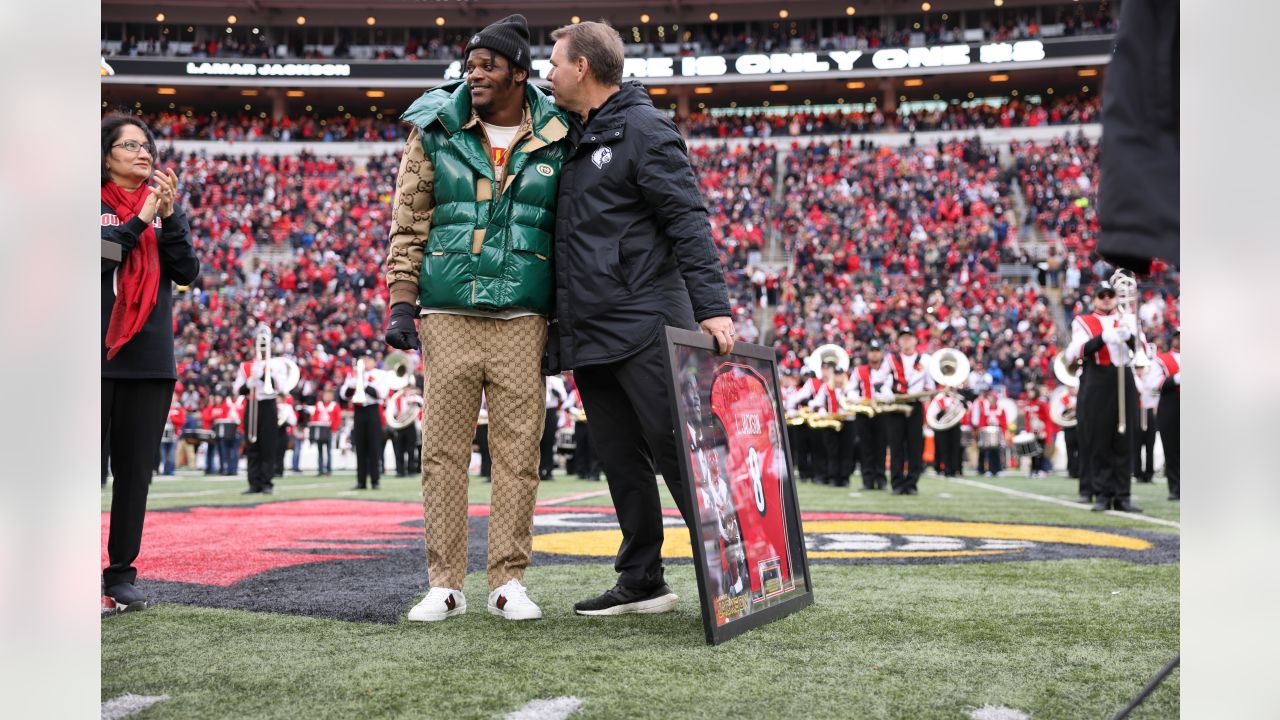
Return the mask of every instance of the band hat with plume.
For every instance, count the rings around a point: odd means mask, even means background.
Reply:
[[[503,55],[516,67],[531,71],[529,31],[525,17],[520,14],[514,14],[487,26],[472,37],[465,48],[464,57],[473,50],[479,48],[489,49]]]

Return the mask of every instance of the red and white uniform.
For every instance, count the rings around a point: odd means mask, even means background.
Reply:
[[[819,383],[814,395],[809,401],[807,405],[809,410],[820,413],[836,413],[840,411],[838,391],[832,385]]]
[[[773,592],[780,592],[794,586],[790,573],[782,480],[786,472],[785,459],[774,449],[779,446],[780,426],[767,382],[757,371],[745,365],[725,364],[717,374],[711,388],[711,409],[725,430],[728,450],[725,460],[729,484],[738,515],[753,596],[764,594],[766,581],[775,580],[779,583]]]
[[[298,417],[293,400],[289,395],[277,397],[277,421],[279,426],[288,426],[292,428],[296,428],[298,424]]]
[[[1180,392],[1180,352],[1171,351],[1159,354],[1146,371],[1146,379],[1149,387],[1158,396],[1166,379],[1172,377],[1177,384],[1177,392]]]
[[[248,386],[250,390],[255,391],[258,401],[277,397],[280,388],[287,380],[287,370],[282,363],[273,362],[269,363],[255,360],[240,363],[237,376],[233,384],[233,393],[238,393],[244,387]],[[267,390],[266,379],[269,373],[271,381],[270,391]]]
[[[899,358],[893,353],[886,352],[879,366],[871,369],[871,378],[875,400],[879,402],[892,402],[895,394],[906,391],[906,378],[904,369]]]
[[[350,400],[354,408],[372,405],[379,405],[390,395],[385,373],[373,367],[366,365],[363,370],[365,386],[373,388],[376,393],[376,397],[372,397],[364,392],[355,392],[358,379],[354,372],[348,372],[338,394],[345,398],[349,390],[352,394]]]
[[[1008,415],[997,400],[983,397],[971,404],[970,423],[974,428],[989,427],[998,427],[1002,433],[1008,428],[1010,420]]]
[[[916,353],[912,355],[893,355],[899,365],[895,365],[895,370],[900,365],[902,377],[904,378],[905,392],[914,393],[929,391],[936,389],[936,383],[928,371],[930,356],[926,353]]]
[[[1081,359],[1085,344],[1094,337],[1105,337],[1123,323],[1122,316],[1117,312],[1102,314],[1095,312],[1090,314],[1077,316],[1072,322],[1072,333],[1071,340],[1065,351],[1066,361],[1073,363]],[[1125,341],[1104,342],[1103,347],[1097,351],[1091,359],[1093,364],[1101,366],[1132,365],[1133,353]],[[1139,329],[1135,347],[1146,347],[1145,341]]]
[[[336,434],[341,424],[341,410],[337,401],[324,402],[319,400],[313,407],[309,424],[315,426],[328,426]]]
[[[175,435],[181,431],[185,423],[186,413],[180,402],[175,400],[171,403],[166,422],[166,434],[171,433]]]
[[[823,384],[818,378],[809,378],[800,386],[795,390],[787,400],[786,411],[791,412],[796,410],[803,406],[805,406],[816,397]]]

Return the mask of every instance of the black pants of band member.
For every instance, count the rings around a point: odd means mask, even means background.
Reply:
[[[492,471],[492,460],[490,452],[488,436],[489,425],[487,424],[477,424],[475,433],[474,444],[476,445],[480,460],[479,474],[486,478],[491,477]]]
[[[788,426],[788,435],[791,447],[793,464],[800,480],[812,480],[814,473],[811,454],[811,441],[814,431],[805,425]]]
[[[580,421],[575,423],[574,430],[574,450],[569,471],[583,479],[599,479],[600,465],[599,459],[593,451],[592,447],[590,426],[588,422]]]
[[[375,487],[380,484],[381,464],[379,456],[385,443],[379,417],[380,407],[375,404],[355,407],[352,435],[352,444],[356,459],[357,487],[368,487],[369,482]]]
[[[285,456],[289,447],[289,439],[290,427],[287,425],[279,425],[276,437],[276,443],[274,452],[273,475],[282,477],[285,472]]]
[[[956,477],[959,473],[961,450],[960,443],[961,429],[957,426],[946,430],[935,430],[934,434],[935,442],[935,459],[934,464],[938,473],[947,477]]]
[[[1082,494],[1092,494],[1101,499],[1112,500],[1128,499],[1130,495],[1132,459],[1130,434],[1138,431],[1139,413],[1138,398],[1131,370],[1125,370],[1126,412],[1126,433],[1118,433],[1118,378],[1115,366],[1100,366],[1087,363],[1082,376],[1078,398],[1078,435],[1082,460]]]
[[[273,480],[277,450],[278,433],[277,428],[277,407],[275,398],[258,400],[257,431],[257,440],[251,443],[246,435],[245,459],[247,463],[248,485],[251,490],[262,490],[273,487]]]
[[[865,489],[883,488],[886,482],[885,475],[885,454],[887,443],[887,427],[884,415],[873,418],[860,415],[855,419],[855,427],[859,433],[860,459],[862,482]]]
[[[813,441],[811,445],[815,482],[823,484],[834,485],[839,484],[843,478],[839,477],[840,453],[838,432],[831,428],[813,429]]]
[[[978,458],[978,473],[990,473],[994,475],[998,475],[1002,469],[1004,454],[1002,446],[992,448],[980,448]]]
[[[545,412],[545,418],[542,437],[540,444],[540,458],[539,471],[540,477],[547,478],[551,476],[555,467],[555,441],[557,426],[557,409],[548,407]]]
[[[857,454],[858,450],[857,435],[857,430],[853,419],[844,423],[838,434],[838,446],[839,460],[837,466],[837,477],[842,485],[847,484],[850,478],[857,468]]]
[[[1162,393],[1160,398],[1156,422],[1159,428],[1165,459],[1165,468],[1169,493],[1175,496],[1180,496],[1180,393],[1176,391]]]
[[[924,411],[922,402],[913,402],[910,415],[890,414],[885,417],[887,440],[890,462],[890,480],[893,488],[905,490],[915,488],[923,469],[923,421]]]
[[[139,554],[149,485],[154,471],[154,457],[160,442],[175,384],[173,380],[124,380],[103,378],[102,382],[101,407],[102,443],[109,448],[109,458],[113,480],[108,543],[108,565],[103,571],[104,588],[123,582],[134,582],[137,572],[133,563]]]
[[[1156,412],[1154,408],[1142,409],[1140,417],[1145,416],[1145,428],[1141,425],[1142,419],[1133,434],[1134,445],[1131,451],[1133,459],[1133,475],[1145,482],[1150,482],[1154,476],[1155,469],[1154,458],[1154,449],[1157,432],[1157,425]]]
[[[395,472],[398,477],[402,477],[421,472],[418,458],[420,443],[415,425],[411,424],[403,428],[390,430],[394,456]]]
[[[1063,428],[1063,440],[1065,445],[1067,472],[1069,477],[1078,479],[1081,477],[1080,466],[1081,462],[1078,436],[1076,426]]]
[[[673,428],[663,343],[660,337],[634,355],[613,363],[576,368],[574,374],[591,424],[593,450],[601,459],[623,538],[614,565],[622,586],[649,590],[664,582],[661,552],[664,536],[659,493],[653,469],[658,468],[687,526],[691,518]]]

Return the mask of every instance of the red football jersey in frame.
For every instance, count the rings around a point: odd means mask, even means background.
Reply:
[[[790,590],[794,587],[789,558],[783,494],[783,479],[786,473],[785,460],[781,452],[780,428],[769,384],[754,368],[736,363],[727,363],[718,368],[711,390],[711,409],[723,428],[728,447],[726,465],[745,550],[753,602]]]

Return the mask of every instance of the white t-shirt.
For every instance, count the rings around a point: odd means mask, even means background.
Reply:
[[[487,135],[491,150],[490,159],[494,167],[495,179],[498,183],[502,183],[507,160],[507,152],[519,129],[519,125],[508,127],[494,125],[481,121]]]

